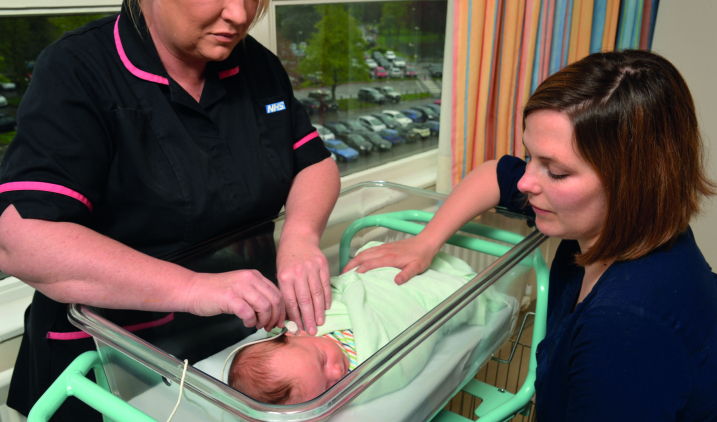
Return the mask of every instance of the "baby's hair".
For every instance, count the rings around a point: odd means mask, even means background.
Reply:
[[[270,366],[271,359],[277,351],[289,344],[288,336],[282,335],[274,340],[260,343],[240,350],[233,359],[229,371],[228,384],[233,388],[249,396],[258,401],[269,404],[283,404],[290,398],[293,388],[292,380],[278,378],[276,372]]]

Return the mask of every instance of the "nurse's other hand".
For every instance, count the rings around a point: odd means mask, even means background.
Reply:
[[[193,277],[186,299],[188,312],[201,316],[209,316],[221,314],[233,314],[242,319],[245,326],[250,327],[263,328],[269,331],[286,320],[282,294],[274,284],[255,270],[240,270],[216,274],[198,273]]]
[[[364,250],[351,259],[343,269],[342,274],[356,267],[358,273],[364,273],[375,268],[388,267],[398,268],[402,270],[394,279],[395,283],[399,285],[404,283],[414,276],[423,272],[430,266],[431,262],[437,251],[433,251],[425,246],[416,236],[411,238],[397,241],[384,244]]]
[[[325,321],[325,311],[331,305],[331,295],[330,278],[327,259],[318,246],[300,237],[290,239],[282,237],[277,254],[277,273],[279,285],[284,298],[288,318],[296,323],[311,335],[315,335],[317,331],[316,325],[323,325]]]

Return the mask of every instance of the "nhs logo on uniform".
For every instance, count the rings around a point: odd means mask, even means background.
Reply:
[[[286,109],[284,101],[268,105],[264,106],[266,107],[267,114],[275,112],[284,110]]]

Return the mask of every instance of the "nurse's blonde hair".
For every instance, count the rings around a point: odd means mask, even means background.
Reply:
[[[141,14],[141,0],[123,0],[123,7],[126,7],[136,26],[138,21],[138,19]],[[270,0],[258,0],[258,4],[256,14],[254,19],[250,25],[249,29],[253,28],[255,24],[261,20],[267,12],[269,3]]]

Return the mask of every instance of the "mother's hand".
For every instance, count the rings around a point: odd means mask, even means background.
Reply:
[[[255,326],[269,331],[277,326],[282,326],[286,318],[282,294],[274,284],[255,270],[239,270],[219,274],[197,273],[193,278],[186,296],[187,309],[190,313],[201,316],[211,316],[224,313],[237,315],[247,327]]]
[[[425,246],[421,240],[416,237],[388,243],[367,249],[358,254],[352,259],[347,264],[343,270],[344,273],[356,267],[358,273],[364,273],[375,268],[388,267],[398,268],[402,270],[394,279],[395,283],[399,285],[404,283],[414,276],[423,272],[429,267],[434,256],[437,252]]]
[[[286,307],[286,313],[289,319],[295,322],[311,335],[315,335],[317,331],[316,326],[325,324],[325,310],[331,306],[331,291],[328,261],[317,245],[298,236],[291,239],[282,237],[277,255],[277,274],[280,288]]]

